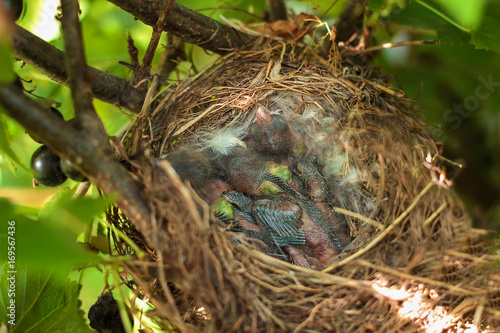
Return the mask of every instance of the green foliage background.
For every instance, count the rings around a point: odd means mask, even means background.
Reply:
[[[388,49],[374,54],[373,64],[393,78],[392,83],[405,91],[407,97],[417,101],[421,115],[436,140],[444,143],[444,156],[464,164],[463,171],[449,171],[455,182],[455,188],[467,204],[476,226],[496,230],[500,227],[500,27],[500,0],[429,0],[423,1],[371,0],[365,24],[371,27],[375,45],[391,42],[425,39],[440,39],[441,45],[427,45]],[[94,189],[90,197],[74,202],[69,200],[77,184],[69,180],[61,186],[59,192],[41,209],[41,202],[48,200],[58,190],[32,189],[29,161],[32,153],[39,145],[31,139],[19,125],[0,114],[0,147],[3,153],[0,159],[0,196],[10,199],[0,199],[0,235],[3,247],[7,221],[16,220],[18,257],[19,273],[19,293],[41,296],[34,304],[41,309],[20,309],[27,333],[35,330],[45,320],[55,325],[68,316],[75,316],[63,310],[57,317],[51,317],[42,309],[50,305],[57,307],[68,303],[75,310],[80,307],[86,312],[96,299],[104,284],[113,280],[102,273],[108,271],[102,263],[106,259],[106,232],[102,213],[110,200],[99,199]],[[117,61],[128,61],[126,35],[131,35],[143,56],[153,30],[105,0],[79,0],[82,7],[82,21],[88,64],[121,77],[130,77],[131,72]],[[11,63],[12,55],[8,42],[0,37],[0,81],[11,81],[12,68],[25,82],[25,88],[57,104],[66,119],[73,117],[69,90],[49,80],[35,69],[20,62]],[[223,18],[245,22],[258,19],[266,9],[265,0],[252,1],[202,0],[192,1],[183,0],[178,2],[219,20]],[[30,0],[19,24],[31,31],[47,31],[56,13],[43,5],[55,1]],[[331,3],[327,0],[303,1],[287,1],[289,9],[296,13],[315,13],[332,28],[345,1],[340,1],[325,14]],[[95,100],[95,106],[110,135],[119,135],[133,117],[113,106]],[[175,72],[170,79],[181,79],[189,72],[193,74],[211,63],[216,57],[195,46],[185,45],[189,60],[179,64],[179,78]],[[66,300],[45,297],[43,286],[63,286]],[[56,27],[49,42],[63,50],[62,39]],[[91,253],[76,243],[77,239],[100,249],[102,254]],[[91,330],[82,321],[72,318],[82,333]],[[0,290],[0,309],[6,299],[5,288]],[[6,253],[2,247],[0,257],[4,262]],[[75,270],[66,278],[75,265],[83,269]],[[478,100],[478,90],[486,97]],[[39,286],[37,292],[27,290]],[[486,88],[483,79],[491,82]],[[62,332],[69,328],[56,328]]]

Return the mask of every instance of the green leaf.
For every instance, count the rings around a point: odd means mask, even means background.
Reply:
[[[412,3],[399,13],[391,16],[393,22],[403,25],[409,25],[417,29],[424,29],[436,31],[441,42],[441,43],[449,45],[464,45],[470,42],[470,34],[461,30],[446,20],[424,7],[416,3]]]
[[[0,222],[1,220],[0,238],[3,244],[8,240],[14,240],[13,244],[15,252],[16,261],[24,264],[28,264],[34,267],[44,268],[48,267],[61,272],[67,272],[76,265],[82,265],[97,261],[99,257],[93,253],[85,249],[82,245],[77,243],[75,234],[68,229],[53,223],[48,223],[41,221],[34,221],[23,216],[14,214],[14,206],[7,200],[0,197]],[[0,251],[0,261],[7,261],[8,251]],[[12,220],[14,228],[8,229],[7,222]]]
[[[500,26],[497,21],[490,17],[485,17],[480,27],[476,30],[472,30],[472,39],[475,45],[476,49],[492,50],[500,54]]]
[[[485,6],[486,0],[435,0],[444,10],[449,16],[462,26],[469,29],[473,29],[479,25],[482,19],[483,11]]]
[[[386,14],[392,10],[396,7],[404,7],[405,5],[405,1],[403,0],[371,0],[367,5],[367,9],[370,10],[377,12],[375,11],[381,11]]]
[[[10,143],[11,142],[10,137],[8,133],[7,128],[4,117],[3,115],[0,115],[0,148],[1,152],[8,156],[10,159],[23,168],[27,170],[28,168],[20,162],[20,160],[16,154],[12,149]],[[0,106],[0,110],[1,112],[1,108]]]
[[[76,198],[73,196],[76,189],[64,188],[56,193],[52,198],[39,212],[39,220],[48,223],[57,224],[67,226],[72,226],[79,225],[83,228],[83,224],[88,223],[94,218],[102,214],[105,210],[116,199],[112,197],[100,197],[96,199],[90,197]]]
[[[367,5],[367,9],[375,11],[380,10],[383,8],[384,8],[386,1],[384,0],[371,0]]]
[[[14,270],[10,269],[7,262],[2,267],[0,281],[0,318],[7,318],[7,322],[10,327],[9,333],[33,333],[40,332],[63,333],[78,332],[82,333],[91,331],[84,321],[83,313],[80,309],[80,302],[78,298],[81,286],[75,282],[48,271],[36,270],[17,264]]]
[[[0,36],[0,84],[10,83],[15,80],[15,75],[12,66],[12,50],[10,44],[8,40],[5,36]]]

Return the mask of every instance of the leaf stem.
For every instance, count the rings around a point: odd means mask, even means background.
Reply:
[[[471,29],[466,28],[461,25],[437,9],[433,7],[425,2],[421,0],[416,0],[416,2],[434,13],[457,28],[467,33],[471,33]]]

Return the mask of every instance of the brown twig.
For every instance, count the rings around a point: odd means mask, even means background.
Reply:
[[[140,62],[139,61],[139,51],[137,47],[135,46],[134,41],[131,35],[127,33],[127,49],[130,59],[130,64],[132,69],[136,70],[139,66]]]
[[[380,45],[364,49],[358,50],[346,50],[342,52],[346,54],[347,55],[356,55],[361,54],[378,51],[383,49],[387,49],[406,46],[425,45],[434,45],[439,44],[439,40],[417,40],[415,41],[410,41],[394,43],[387,43]]]
[[[171,13],[174,1],[172,0],[167,0],[161,9],[161,12],[159,16],[158,21],[153,27],[153,31],[152,36],[142,62],[132,81],[134,85],[137,84],[147,78],[151,75],[151,70],[152,64],[163,30],[163,28]]]
[[[50,79],[69,87],[68,77],[64,63],[65,53],[26,30],[17,25],[11,35],[13,45],[16,56],[39,70]],[[138,91],[132,87],[126,79],[118,77],[91,67],[87,67],[95,78],[92,83],[91,88],[94,97],[105,102],[136,112],[141,109],[146,93]]]
[[[77,0],[61,0],[62,15],[61,20],[63,37],[66,51],[66,57],[65,57],[75,116],[76,123],[85,130],[90,131],[96,131],[103,140],[93,141],[97,149],[103,149],[104,151],[111,152],[105,129],[93,106],[92,102],[91,83],[94,78],[88,69],[85,57],[80,23],[79,18],[79,5]]]
[[[232,50],[240,48],[247,42],[251,40],[251,37],[241,32],[237,33],[228,26],[190,9],[183,6],[175,2],[168,19],[165,23],[163,30],[167,31],[189,43],[197,45],[207,50],[220,54],[226,54]],[[159,17],[159,10],[164,1],[150,0],[107,0],[133,15],[147,25],[154,26],[157,24]]]

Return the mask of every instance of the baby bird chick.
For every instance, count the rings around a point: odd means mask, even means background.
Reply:
[[[236,191],[225,191],[222,195],[211,207],[214,217],[220,221],[231,226],[230,230],[236,232],[240,232],[249,238],[255,239],[254,248],[264,253],[278,257],[283,257],[283,253],[276,245],[273,241],[262,229],[255,220],[250,211],[252,203],[251,199]]]
[[[223,180],[227,182],[234,190],[241,192],[247,195],[257,195],[281,192],[282,190],[275,183],[275,179],[279,179],[285,182],[290,182],[292,179],[292,174],[287,166],[278,164],[264,159],[260,156],[251,152],[241,147],[232,150],[231,154],[224,156],[219,156],[215,158],[215,163],[221,174]]]
[[[219,197],[222,192],[230,189],[229,185],[226,184],[216,177],[216,171],[211,162],[209,154],[204,151],[198,150],[179,150],[169,154],[165,159],[169,161],[175,171],[183,181],[188,181],[197,194],[210,205]]]
[[[343,250],[350,241],[350,230],[345,217],[334,210],[332,204],[332,197],[327,183],[324,178],[317,169],[313,163],[309,162],[310,163],[298,163],[295,171],[296,171],[303,184],[307,196],[314,202],[316,207],[320,210],[328,228],[333,234],[332,241],[339,251]]]
[[[287,120],[282,116],[278,114],[272,114],[271,111],[259,104],[257,111],[255,123],[250,126],[248,134],[244,141],[250,150],[269,157],[280,164],[284,161],[292,157],[301,155],[306,152],[306,148],[301,136],[292,129]]]

